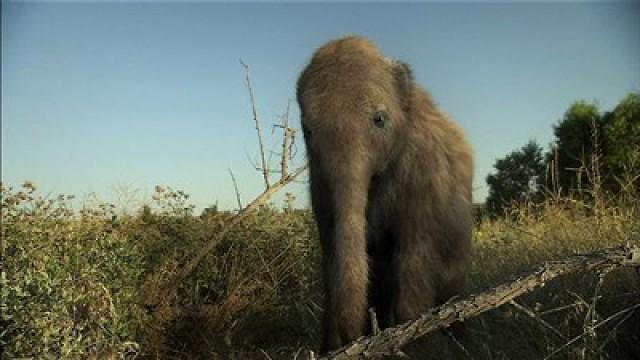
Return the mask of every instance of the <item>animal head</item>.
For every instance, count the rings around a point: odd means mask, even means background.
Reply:
[[[363,38],[352,36],[331,41],[317,50],[300,77],[297,88],[297,98],[301,109],[303,130],[309,157],[326,168],[325,172],[333,172],[343,164],[361,167],[364,173],[376,173],[383,172],[402,143],[403,134],[408,128],[409,120],[410,95],[412,84],[411,72],[406,64],[384,57],[373,43]]]

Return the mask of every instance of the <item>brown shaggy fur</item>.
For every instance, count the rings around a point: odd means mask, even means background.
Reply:
[[[331,41],[317,50],[299,78],[297,90],[307,150],[310,161],[311,200],[322,243],[325,287],[325,304],[323,352],[343,346],[368,331],[367,309],[374,306],[382,326],[391,326],[415,317],[434,305],[441,304],[462,289],[469,257],[472,220],[471,213],[472,153],[463,132],[438,109],[427,93],[414,82],[407,65],[384,57],[371,42],[360,37],[347,37]]]

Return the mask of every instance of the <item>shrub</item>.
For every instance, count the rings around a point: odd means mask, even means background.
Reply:
[[[105,205],[90,211],[84,210],[75,215],[70,202],[72,197],[63,195],[50,199],[38,195],[33,184],[27,181],[17,193],[10,187],[2,188],[2,316],[3,328],[1,336],[5,358],[82,358],[91,353],[111,353],[133,356],[139,352],[137,341],[141,335],[143,315],[135,305],[136,289],[143,267],[143,255],[138,246],[120,233],[118,220],[110,211],[110,206]]]

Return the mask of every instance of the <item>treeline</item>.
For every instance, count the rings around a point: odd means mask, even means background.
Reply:
[[[486,181],[489,187],[489,192],[485,205],[485,211],[492,216],[507,214],[513,206],[526,202],[539,202],[550,196],[560,196],[579,197],[583,200],[588,200],[598,194],[608,193],[616,194],[640,191],[640,92],[633,92],[620,101],[612,110],[602,111],[597,104],[579,100],[571,105],[557,124],[553,125],[554,138],[547,150],[533,140],[502,158],[497,159],[494,165],[494,172],[487,176]]]

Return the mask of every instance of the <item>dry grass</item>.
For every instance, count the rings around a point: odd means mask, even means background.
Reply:
[[[128,216],[105,203],[74,211],[69,197],[43,198],[30,182],[18,189],[2,188],[2,329],[3,358],[29,357],[38,358],[119,358],[152,357],[159,354],[168,358],[293,358],[300,349],[317,348],[321,298],[318,265],[317,233],[310,212],[264,206],[222,241],[178,291],[179,316],[165,328],[151,329],[140,286],[146,279],[163,278],[162,274],[175,271],[176,262],[190,249],[199,245],[206,235],[220,230],[232,214],[212,211],[205,216],[195,216],[185,193],[160,188],[149,208]],[[465,348],[458,356],[475,359],[541,359],[630,359],[640,352],[640,280],[630,269],[607,274],[578,274],[552,282],[546,287],[522,298],[514,306],[506,306],[468,322],[467,335],[458,342],[440,342],[433,345],[431,354],[442,359],[446,347]],[[469,291],[489,288],[546,260],[630,242],[640,246],[640,219],[636,194],[585,201],[550,196],[541,204],[524,204],[514,207],[509,217],[495,220],[485,219],[474,230],[474,252]]]
[[[474,358],[504,359],[516,357],[528,358],[591,359],[630,359],[638,353],[640,336],[638,309],[640,302],[640,279],[630,268],[609,274],[577,274],[552,282],[544,289],[523,297],[514,306],[498,309],[474,321],[471,327],[471,347],[475,346]],[[541,204],[524,204],[514,207],[510,217],[496,220],[485,220],[477,226],[471,284],[473,290],[487,288],[546,260],[557,259],[572,254],[627,244],[640,245],[640,222],[637,203],[619,202],[614,199],[599,203],[586,202],[554,197],[550,197]]]

